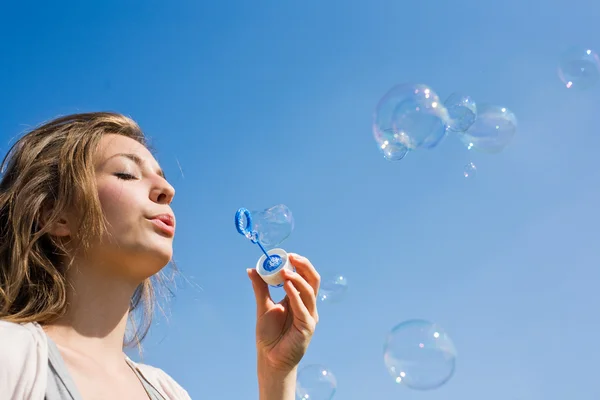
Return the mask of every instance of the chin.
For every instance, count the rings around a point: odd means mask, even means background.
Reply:
[[[136,281],[142,281],[158,273],[171,262],[173,253],[171,246],[157,246],[152,248],[139,249],[128,257],[131,262],[126,263],[129,275],[134,277]]]
[[[153,271],[152,275],[159,272],[171,262],[173,253],[171,249],[167,250],[157,251],[150,255],[151,262],[150,260],[147,266],[151,266]]]
[[[106,265],[114,279],[123,279],[138,284],[158,273],[172,261],[173,251],[172,241],[167,238],[151,238],[144,240],[139,240],[125,241],[107,246],[96,248],[91,256],[97,264]]]
[[[132,265],[132,269],[129,273],[133,276],[135,280],[141,282],[157,274],[167,266],[171,260],[171,258],[163,257],[155,257],[148,257],[142,260],[138,260],[137,265]]]

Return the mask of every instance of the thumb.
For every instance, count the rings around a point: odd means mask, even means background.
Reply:
[[[267,283],[263,280],[255,269],[247,269],[247,272],[252,284],[255,296],[256,303],[257,309],[257,316],[259,317],[268,311],[270,307],[274,304],[271,298]]]

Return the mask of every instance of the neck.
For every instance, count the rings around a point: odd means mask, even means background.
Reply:
[[[67,275],[68,286],[67,293],[68,304],[66,314],[44,328],[48,335],[60,346],[109,364],[123,361],[123,344],[129,313],[130,301],[137,285],[130,282],[118,282],[115,277],[93,273],[104,269],[90,266],[80,266],[74,265]]]

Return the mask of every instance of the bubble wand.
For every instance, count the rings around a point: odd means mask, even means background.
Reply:
[[[288,253],[282,249],[278,248],[267,251],[260,242],[260,233],[253,229],[252,214],[245,208],[239,208],[235,215],[235,224],[237,231],[251,241],[252,243],[257,244],[263,253],[256,266],[256,270],[264,281],[268,284],[274,287],[279,287],[283,286],[283,279],[281,276],[282,269],[294,270],[289,261]]]

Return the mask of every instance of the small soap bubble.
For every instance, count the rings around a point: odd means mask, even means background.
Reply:
[[[476,150],[487,153],[499,153],[508,145],[516,133],[517,125],[517,121],[516,117],[508,108],[499,106],[483,104],[478,106],[478,115],[474,122],[466,132],[460,133],[458,135],[462,142],[470,149]]]
[[[258,233],[258,240],[266,249],[275,248],[290,236],[294,228],[294,218],[289,208],[283,204],[279,204],[262,211],[252,211],[251,215],[253,226],[253,230]]]
[[[477,173],[477,169],[474,163],[471,162],[466,165],[465,165],[464,169],[463,174],[465,178],[473,178],[475,177]]]
[[[378,146],[387,160],[396,161],[403,158],[408,151],[420,148],[432,148],[438,145],[446,135],[446,125],[448,121],[448,113],[445,106],[441,103],[438,95],[428,86],[420,84],[402,84],[393,87],[382,97],[377,106],[374,114],[373,129],[373,135]]]
[[[588,48],[581,48],[573,47],[564,52],[561,56],[559,61],[558,72],[559,77],[568,89],[574,88],[579,89],[586,89],[591,87],[597,83],[600,79],[600,59],[595,51]]]
[[[406,321],[394,327],[387,336],[384,348],[384,364],[396,383],[404,385],[409,388],[419,390],[429,390],[439,388],[451,379],[455,371],[456,357],[456,350],[452,341],[442,328],[428,321],[415,319]]]
[[[336,303],[341,301],[345,296],[348,289],[348,285],[347,278],[343,275],[338,274],[331,276],[321,280],[321,283],[318,294],[318,299],[323,302],[332,303]]]
[[[381,143],[380,148],[383,154],[385,159],[389,161],[399,161],[403,159],[408,153],[408,149],[403,145],[399,143],[390,142],[390,141],[386,139]]]
[[[331,371],[323,365],[309,365],[303,368],[298,372],[296,390],[296,395],[297,399],[306,400],[332,400],[335,394],[337,387],[337,380]]]
[[[464,132],[475,122],[477,115],[477,108],[476,104],[471,97],[458,93],[452,93],[446,100],[444,104],[448,111],[449,118],[447,126],[447,130],[454,132]]]

